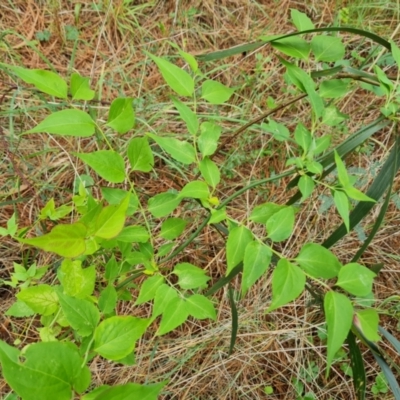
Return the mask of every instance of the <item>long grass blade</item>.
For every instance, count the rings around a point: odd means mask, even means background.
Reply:
[[[231,309],[232,319],[232,324],[231,337],[229,351],[228,355],[230,356],[233,352],[237,336],[238,326],[238,314],[236,305],[234,297],[234,293],[233,289],[230,285],[228,291],[230,305]]]
[[[381,368],[382,372],[383,372],[395,398],[395,400],[400,400],[400,388],[395,376],[394,375],[387,362],[378,354],[374,352],[372,352],[377,362]]]
[[[351,330],[347,337],[347,341],[349,348],[349,352],[351,364],[353,375],[353,384],[356,395],[358,400],[365,400],[366,380],[366,376],[364,364],[364,360],[361,353],[360,349],[355,339],[355,336]]]

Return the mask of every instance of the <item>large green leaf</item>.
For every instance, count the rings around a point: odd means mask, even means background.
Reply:
[[[178,197],[182,199],[186,197],[188,198],[201,199],[208,199],[210,195],[210,192],[207,184],[203,181],[192,181],[188,183],[182,188],[182,189]]]
[[[76,153],[76,156],[88,165],[101,177],[109,182],[114,183],[122,183],[125,179],[126,176],[125,171],[125,164],[124,160],[120,154],[112,150],[100,150],[90,153]]]
[[[339,272],[338,279],[336,285],[340,287],[348,292],[353,295],[361,297],[367,296],[372,291],[372,287],[373,281],[376,276],[374,272],[364,266],[357,263],[349,263],[344,266]]]
[[[266,225],[268,236],[271,240],[275,242],[279,242],[284,240],[288,238],[293,232],[295,219],[295,215],[293,207],[289,206],[280,210],[275,213],[267,220]]]
[[[289,37],[291,38],[286,38],[275,41],[271,43],[273,47],[277,49],[286,55],[300,59],[307,60],[309,56],[310,50],[310,44],[305,40],[301,38],[297,37]]]
[[[51,114],[47,117],[35,127],[25,132],[28,133],[33,133],[44,132],[61,135],[80,137],[88,137],[93,135],[95,131],[95,123],[87,113],[80,110],[70,109],[59,111]]]
[[[94,351],[95,351],[105,358],[116,361],[125,357],[131,353],[134,349],[136,341],[141,337],[146,330],[149,323],[149,319],[143,319],[130,316],[113,316],[101,322],[96,329],[94,335]]]
[[[131,226],[127,226],[123,228],[116,238],[116,240],[121,242],[128,243],[143,243],[147,242],[150,236],[147,230],[144,226],[138,225],[133,225]]]
[[[178,95],[185,96],[191,96],[194,91],[194,81],[192,77],[186,72],[170,62],[162,58],[153,55],[147,52],[145,52],[156,64],[160,71],[164,79],[170,88],[175,91]]]
[[[135,116],[132,103],[133,99],[131,98],[115,98],[110,106],[109,117],[108,115],[107,125],[114,129],[119,133],[123,134],[127,132],[132,129],[135,123]]]
[[[204,270],[189,263],[185,262],[186,263],[181,263],[177,264],[174,268],[173,273],[178,276],[178,285],[183,289],[192,289],[205,288],[207,285],[207,283],[211,278],[207,276]]]
[[[250,230],[243,226],[238,226],[230,230],[226,244],[227,269],[226,274],[228,276],[232,269],[243,260],[245,253],[246,246],[253,241],[253,236]]]
[[[96,270],[94,265],[88,267],[83,269],[81,265],[83,263],[79,260],[64,259],[62,262],[60,267],[57,272],[57,276],[61,283],[66,294],[77,298],[84,298],[92,295],[94,289],[96,277]]]
[[[212,80],[205,80],[202,85],[202,92],[201,97],[207,101],[212,104],[222,104],[229,100],[234,91],[234,89],[229,88],[223,84],[219,82]]]
[[[75,223],[73,224],[61,224],[57,225],[47,234],[34,238],[24,239],[16,238],[20,242],[34,246],[46,251],[55,253],[63,257],[72,258],[81,255],[86,249],[85,239],[87,232],[87,228],[81,223]]]
[[[314,54],[317,61],[332,62],[341,60],[344,56],[345,52],[345,48],[340,37],[329,36],[325,35],[318,36],[314,36],[311,42],[311,48]]]
[[[202,176],[207,183],[208,184],[214,188],[219,184],[220,180],[220,172],[218,167],[215,162],[212,161],[209,157],[205,157],[199,164],[199,168]]]
[[[178,296],[171,299],[165,307],[159,328],[156,334],[158,336],[163,335],[171,331],[185,322],[189,315],[186,304],[185,305],[185,300]]]
[[[288,259],[280,258],[272,276],[272,301],[270,306],[266,312],[269,312],[289,303],[295,299],[304,291],[306,280],[304,272],[298,267],[287,260]]]
[[[188,314],[200,320],[208,318],[214,320],[216,319],[216,312],[213,303],[209,299],[202,295],[198,294],[193,295],[185,299],[185,304]]]
[[[165,280],[163,276],[158,274],[147,278],[142,284],[140,290],[139,295],[135,303],[135,305],[139,305],[149,301],[153,299],[154,298],[159,287],[163,284]]]
[[[378,312],[374,309],[366,309],[364,310],[359,310],[356,314],[355,320],[357,317],[360,330],[365,338],[370,341],[376,342],[381,340],[380,336],[378,335],[379,317]]]
[[[30,307],[35,312],[45,316],[53,314],[58,308],[58,298],[56,293],[53,287],[49,285],[45,284],[40,284],[40,285],[28,287],[21,290],[16,296],[20,301],[22,301]]]
[[[0,360],[2,367],[2,372],[6,381],[16,393],[25,400],[35,400],[39,399],[44,400],[70,400],[73,395],[73,389],[80,394],[87,389],[90,383],[90,372],[88,368],[80,357],[77,348],[72,343],[50,342],[33,343],[28,346],[23,354],[24,362],[18,361],[19,351],[13,348],[0,340]]]
[[[127,154],[132,170],[137,171],[148,172],[152,170],[154,163],[154,159],[152,151],[150,146],[146,137],[139,138],[132,138],[129,143],[127,149]]]
[[[314,25],[311,20],[306,14],[301,12],[296,9],[291,9],[291,18],[298,31],[302,31],[307,30],[314,29]]]
[[[335,355],[344,342],[351,328],[353,317],[353,307],[351,302],[345,295],[330,290],[324,297],[324,308],[328,332],[328,339],[327,346],[328,350],[327,359],[327,366],[326,375],[329,375],[329,370]]]
[[[148,210],[154,217],[159,218],[163,217],[169,214],[176,209],[179,204],[181,199],[178,194],[166,192],[167,193],[161,193],[156,195],[149,199],[148,204]]]
[[[167,240],[173,240],[182,234],[187,224],[187,221],[181,218],[168,218],[162,223],[160,235],[163,238]]]

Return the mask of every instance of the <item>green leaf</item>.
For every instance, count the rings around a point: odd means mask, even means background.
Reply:
[[[126,176],[125,171],[125,164],[124,160],[120,154],[112,150],[100,150],[95,152],[87,153],[75,153],[75,155],[88,165],[101,177],[109,182],[114,183],[121,183],[125,180]]]
[[[200,320],[210,318],[208,319],[216,320],[216,312],[213,303],[209,299],[202,295],[198,294],[195,294],[185,299],[185,303],[188,314]]]
[[[79,393],[84,392],[88,387],[90,383],[90,369],[85,365],[82,366],[83,362],[79,355],[77,348],[72,343],[50,342],[33,343],[28,346],[23,354],[24,362],[18,360],[19,352],[4,342],[0,340],[0,360],[2,367],[2,372],[6,381],[15,392],[25,400],[35,400],[39,399],[44,400],[70,400],[73,396],[73,390]]]
[[[262,128],[266,131],[272,133],[272,134],[276,140],[281,141],[285,141],[289,138],[290,134],[288,128],[284,125],[275,121],[276,120],[270,119],[269,120],[268,124],[262,124]]]
[[[178,95],[185,96],[192,96],[194,89],[194,80],[188,73],[166,60],[153,55],[147,52],[145,52],[157,65],[164,79],[170,88],[175,91]]]
[[[179,204],[181,199],[178,194],[166,192],[167,193],[161,193],[149,199],[148,204],[148,210],[154,217],[159,218],[163,217],[169,214],[176,209]]]
[[[291,18],[293,23],[299,32],[300,31],[314,29],[314,25],[311,20],[306,14],[299,11],[295,9],[291,9]]]
[[[123,134],[127,132],[133,128],[135,123],[135,115],[132,104],[133,98],[115,98],[111,104],[108,119],[106,125],[117,131],[118,133]]]
[[[208,199],[210,195],[209,189],[207,184],[203,181],[191,181],[183,187],[181,191],[178,196],[181,200],[182,199],[186,197],[188,198],[203,199]]]
[[[110,205],[119,205],[126,197],[130,192],[130,198],[128,208],[125,215],[131,215],[137,210],[139,202],[137,197],[133,193],[126,190],[115,188],[110,188],[101,188],[101,191],[104,198]]]
[[[79,74],[74,72],[71,76],[70,87],[70,91],[72,95],[73,100],[84,100],[88,101],[93,99],[95,95],[95,91],[90,89],[89,78],[80,76]]]
[[[101,312],[105,314],[109,314],[113,312],[115,309],[117,303],[118,297],[117,291],[116,290],[113,286],[109,284],[108,286],[101,291],[99,298],[98,305]]]
[[[82,400],[129,400],[133,399],[148,400],[157,400],[163,387],[167,384],[167,380],[156,384],[142,385],[134,383],[129,383],[121,385],[117,385],[110,387],[107,386],[99,387],[103,389],[97,393],[94,397],[86,397],[95,392],[100,388],[97,388],[89,394],[82,397]]]
[[[196,161],[196,155],[194,147],[186,141],[182,141],[177,139],[160,137],[156,135],[151,133],[146,134],[153,139],[159,146],[175,160],[187,165],[192,163]]]
[[[292,233],[294,228],[295,216],[294,208],[289,206],[288,206],[275,213],[267,220],[266,225],[268,236],[271,240],[275,242],[279,242],[284,240],[288,238]]]
[[[379,319],[379,315],[375,309],[367,309],[365,310],[361,310],[356,313],[356,317],[354,319],[354,323],[360,330],[367,340],[374,342],[380,341],[381,339],[378,333]]]
[[[226,207],[223,207],[217,210],[215,209],[211,209],[211,216],[207,224],[214,224],[222,221],[226,219],[227,218],[226,211]]]
[[[197,133],[199,128],[199,122],[197,116],[188,106],[181,102],[177,99],[173,97],[172,96],[172,100],[182,119],[185,122],[189,132],[191,135],[196,136]]]
[[[94,335],[94,351],[95,351],[105,358],[116,361],[125,357],[133,351],[135,346],[135,342],[141,337],[148,327],[149,321],[148,319],[142,319],[129,316],[113,316],[101,322],[96,329]]]
[[[300,191],[302,195],[301,202],[305,201],[312,193],[315,187],[315,183],[313,179],[310,176],[306,175],[302,175],[299,180],[298,185]]]
[[[63,294],[60,289],[57,293],[62,310],[68,322],[71,326],[79,335],[84,337],[92,334],[100,319],[100,314],[97,308],[89,300],[79,299]]]
[[[180,297],[175,297],[169,301],[164,310],[163,314],[159,328],[156,333],[157,337],[163,335],[171,331],[185,322],[189,315],[186,304],[185,300]]]
[[[160,236],[165,239],[168,240],[172,240],[176,238],[181,235],[181,234],[184,230],[187,224],[187,221],[183,219],[179,218],[169,218],[163,222],[161,228]]]
[[[323,35],[318,36],[314,36],[311,42],[311,48],[317,61],[333,62],[340,60],[344,57],[345,52],[345,48],[340,38],[331,36]]]
[[[374,71],[378,79],[380,84],[380,88],[385,92],[386,96],[390,96],[390,95],[394,88],[394,86],[393,82],[389,79],[385,73],[378,65],[374,65]]]
[[[229,88],[221,83],[213,80],[207,80],[203,82],[201,90],[201,98],[207,101],[212,104],[222,104],[228,101],[234,92],[234,89]]]
[[[66,99],[67,97],[68,87],[66,82],[57,74],[53,72],[39,69],[26,69],[21,67],[8,65],[3,64],[6,68],[10,70],[21,79],[26,83],[33,84],[36,88],[42,92],[59,98]]]
[[[243,226],[238,226],[230,230],[226,244],[226,248],[227,268],[226,275],[229,275],[232,269],[238,265],[244,258],[246,246],[253,241],[253,236],[250,230]]]
[[[399,48],[393,40],[390,40],[391,50],[392,55],[396,63],[398,68],[400,69],[400,50]]]
[[[272,46],[280,51],[285,54],[289,56],[304,60],[308,59],[311,48],[309,43],[304,39],[297,37],[286,38],[277,40],[271,43]]]
[[[83,224],[79,223],[69,224],[60,224],[55,226],[50,233],[35,238],[25,239],[16,238],[22,243],[34,246],[46,251],[55,253],[63,257],[73,258],[83,254],[86,248],[85,240],[87,229]]]
[[[351,186],[347,186],[349,187],[345,187],[344,190],[348,197],[349,197],[355,200],[362,201],[376,202],[375,200],[369,197],[359,190]]]
[[[313,138],[312,151],[314,155],[317,155],[323,152],[328,148],[329,148],[331,140],[331,136],[329,135],[324,135],[324,136],[314,139]]]
[[[295,130],[294,135],[296,143],[302,148],[304,152],[308,151],[312,142],[313,138],[310,131],[301,123],[298,123]]]
[[[147,242],[150,236],[147,230],[144,226],[138,225],[134,225],[136,226],[127,226],[123,228],[116,238],[116,240],[121,242],[128,243],[143,243]]]
[[[178,293],[175,289],[170,286],[166,284],[161,284],[157,289],[154,298],[154,303],[152,317],[151,321],[153,321],[160,315],[164,312],[167,306],[173,299],[178,297]]]
[[[252,285],[266,272],[270,263],[272,255],[271,249],[264,244],[257,241],[252,241],[247,244],[244,255],[243,264],[242,291],[242,296],[244,296]]]
[[[319,93],[322,98],[341,98],[349,92],[348,86],[349,87],[349,79],[332,79],[328,80],[322,82],[319,89]]]
[[[337,108],[336,106],[330,105],[324,109],[323,114],[322,123],[326,124],[327,125],[333,127],[338,125],[347,119],[349,119],[349,116],[340,112]]]
[[[339,272],[338,279],[336,286],[338,286],[345,290],[351,294],[359,297],[363,297],[368,295],[372,290],[373,279],[376,277],[376,274],[369,269],[357,263],[351,263],[344,265]]]
[[[209,122],[205,122],[201,124],[200,129],[201,133],[198,139],[197,145],[203,157],[211,155],[215,152],[218,146],[218,141],[220,137],[221,133],[221,127],[215,123]]]
[[[27,317],[34,315],[35,313],[25,302],[17,300],[17,301],[12,304],[5,313],[4,315],[9,316],[20,318]]]
[[[195,73],[198,71],[198,64],[196,58],[192,55],[188,53],[181,50],[178,50],[178,51],[180,55],[189,65],[192,71]]]
[[[32,286],[21,290],[16,296],[19,300],[24,302],[30,308],[37,313],[46,316],[53,314],[58,308],[58,298],[56,293],[53,287],[49,285],[45,284],[41,284],[37,286]]]
[[[83,298],[92,295],[95,286],[96,274],[95,266],[91,266],[84,269],[82,268],[80,260],[76,260],[64,259],[60,267],[57,272],[57,276],[62,284],[65,293],[68,295],[79,298]]]
[[[262,204],[255,207],[252,211],[250,216],[250,220],[254,222],[265,224],[269,219],[271,217],[276,213],[281,210],[285,208],[287,206],[275,204],[275,203],[268,202],[263,204]]]
[[[135,171],[150,172],[154,164],[154,159],[152,151],[150,146],[146,137],[142,137],[140,138],[132,138],[129,143],[127,149],[127,154],[132,170]]]
[[[326,376],[328,376],[330,367],[335,355],[344,342],[351,328],[353,317],[353,307],[349,299],[344,295],[330,290],[324,297],[324,308],[327,325],[328,336],[327,347],[328,351],[327,358],[327,365]]]
[[[35,127],[25,132],[30,133],[46,132],[52,134],[80,137],[89,137],[93,135],[95,131],[95,123],[89,115],[84,111],[72,109],[65,110],[54,112],[47,117]]]
[[[321,245],[314,243],[307,243],[302,248],[295,260],[305,272],[315,278],[320,278],[329,279],[339,276],[341,269],[341,264],[335,255],[330,251]]]
[[[345,193],[341,191],[337,190],[334,193],[334,202],[339,214],[342,218],[347,230],[348,232],[349,230],[349,201]]]
[[[288,259],[281,258],[273,272],[272,279],[272,301],[270,306],[266,312],[269,312],[289,303],[298,297],[303,291],[305,287],[306,279],[304,272],[298,267],[287,260]]]
[[[158,289],[164,282],[165,281],[163,276],[158,274],[147,278],[142,284],[140,290],[139,295],[135,303],[135,305],[139,305],[154,299],[155,296]]]
[[[179,263],[174,267],[173,274],[178,275],[178,284],[181,288],[186,290],[191,289],[198,289],[198,288],[202,289],[206,287],[208,282],[211,278],[207,276],[204,270],[189,263]]]
[[[128,207],[130,194],[128,194],[122,202],[118,205],[111,205],[103,208],[98,216],[96,220],[95,226],[95,230],[94,235],[101,238],[106,239],[110,239],[117,236],[122,230],[124,226],[126,215],[126,211]]]
[[[218,167],[210,158],[206,157],[199,163],[199,168],[202,176],[207,183],[208,184],[214,188],[219,184],[220,180],[220,172]]]

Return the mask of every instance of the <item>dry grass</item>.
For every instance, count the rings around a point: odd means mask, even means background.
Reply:
[[[168,40],[194,55],[254,40],[260,35],[292,32],[293,26],[289,23],[290,7],[305,12],[320,26],[333,23],[340,8],[340,1],[256,1],[252,0],[158,1],[151,5],[145,1],[125,2],[121,0],[94,1],[11,0],[0,3],[0,56],[3,62],[34,68],[52,68],[67,76],[73,69],[92,79],[92,86],[101,85],[101,101],[92,107],[102,119],[106,107],[118,94],[143,99],[137,109],[138,119],[137,134],[152,129],[158,132],[185,134],[169,105],[168,90],[154,65],[147,60],[142,49],[162,56],[175,53]],[[293,303],[268,315],[263,314],[271,298],[269,279],[261,279],[238,304],[239,330],[234,353],[228,358],[231,326],[230,308],[226,290],[221,289],[215,297],[218,308],[217,322],[191,321],[160,339],[148,332],[137,345],[136,366],[128,367],[108,362],[99,357],[92,360],[93,385],[170,380],[162,399],[296,399],[295,382],[304,384],[304,392],[313,392],[317,399],[351,399],[355,397],[351,381],[341,370],[345,360],[334,365],[329,380],[324,379],[326,349],[316,332],[323,322],[319,308],[310,304],[310,299],[306,294]],[[54,138],[45,135],[19,136],[48,113],[47,108],[0,71],[0,148],[3,154],[0,164],[0,226],[17,210],[21,227],[31,225],[44,205],[53,196],[59,205],[70,200],[75,175],[86,170],[69,155],[71,151],[95,149],[98,145],[94,139],[77,140]],[[282,69],[268,47],[257,52],[265,57],[260,61],[254,54],[232,57],[225,63],[215,63],[211,76],[238,88],[236,97],[221,117],[226,138],[240,124],[253,118],[265,110],[268,96],[282,100],[291,98],[283,89]],[[256,129],[250,129],[224,146],[216,160],[232,175],[227,176],[218,196],[224,198],[252,179],[260,179],[282,170],[286,149],[272,141]],[[383,262],[385,267],[375,286],[378,306],[388,296],[397,295],[400,282],[398,262],[399,234],[399,209],[392,204],[381,230],[362,258],[367,265]],[[306,204],[298,216],[296,230],[281,250],[288,257],[294,256],[305,241],[322,242],[340,221],[332,209],[324,214],[319,211],[319,201]],[[225,274],[223,239],[211,228],[207,228],[182,255],[180,260],[195,260],[215,279]],[[267,200],[285,203],[293,193],[282,190],[287,181],[278,185],[249,191],[231,204],[230,213],[239,220],[245,219],[253,206]],[[55,265],[56,261],[48,255],[25,249],[4,237],[0,244],[0,278],[8,278],[14,262],[34,260],[40,265]],[[340,105],[343,112],[350,113],[349,133],[377,117],[378,102],[366,92],[358,91]],[[179,189],[185,182],[179,174],[173,175],[157,160],[157,176],[135,176],[136,185],[144,195],[150,196],[173,187]],[[37,339],[38,320],[1,318],[0,337],[11,344],[18,338],[25,344]],[[370,156],[353,157],[352,164],[368,171],[385,159],[390,147],[389,132],[385,131],[374,138],[374,150]],[[382,12],[378,23],[371,8],[356,8],[355,2],[350,15],[362,9],[368,25],[389,34],[396,29],[396,10]],[[285,122],[290,129],[300,117],[304,123],[309,122],[309,105],[305,102],[279,112],[275,119]],[[354,232],[335,246],[334,251],[343,263],[349,260],[362,243]],[[122,314],[146,316],[151,312],[148,307],[134,307],[130,302],[122,302],[118,311]],[[2,313],[13,302],[13,292],[3,285],[0,289]],[[396,333],[395,305],[391,304],[390,316],[384,317],[382,323]],[[367,372],[372,384],[377,368],[372,358],[367,356]],[[35,35],[46,30],[51,33],[48,41],[37,42]],[[128,137],[113,137],[114,145],[124,149]],[[77,27],[80,41],[69,40],[70,27]],[[200,114],[213,115],[213,109],[199,103]],[[374,220],[373,216],[367,218],[364,227],[367,234]],[[264,392],[265,386],[273,386],[274,393],[268,396]],[[7,386],[0,382],[0,393],[7,393]],[[307,376],[305,370],[314,366],[314,373]],[[201,65],[202,71],[211,70],[209,65]],[[391,395],[383,395],[380,399],[390,399]],[[239,290],[240,281],[232,283]]]

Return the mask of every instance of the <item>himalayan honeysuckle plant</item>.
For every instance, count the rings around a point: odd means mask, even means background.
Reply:
[[[175,108],[187,132],[185,137],[155,131],[149,123],[145,134],[135,132],[134,98],[118,97],[110,105],[106,121],[89,106],[98,93],[90,88],[89,80],[75,72],[66,80],[53,71],[31,69],[0,63],[0,67],[12,77],[34,86],[42,101],[48,101],[53,111],[37,125],[22,133],[22,139],[39,133],[77,138],[77,150],[69,156],[85,164],[87,175],[77,174],[72,196],[67,204],[56,204],[52,198],[41,211],[33,227],[20,227],[16,213],[0,231],[3,236],[9,235],[18,242],[54,254],[58,261],[55,271],[34,263],[28,269],[18,263],[6,284],[15,290],[16,300],[5,314],[17,318],[38,318],[38,342],[22,347],[0,341],[1,374],[13,391],[12,396],[28,400],[68,400],[157,399],[168,381],[149,384],[129,383],[120,385],[93,387],[88,363],[97,355],[117,364],[134,365],[136,343],[151,327],[156,336],[165,335],[183,324],[190,317],[200,320],[217,320],[215,292],[228,284],[233,322],[229,354],[234,351],[238,322],[236,300],[230,282],[240,274],[242,298],[259,279],[271,279],[272,298],[265,308],[266,314],[293,301],[306,291],[311,294],[325,319],[327,328],[326,380],[336,354],[345,343],[353,370],[354,390],[358,399],[365,399],[366,379],[360,343],[368,348],[380,366],[396,399],[400,399],[400,391],[389,356],[378,346],[382,334],[399,353],[400,343],[379,324],[379,313],[371,301],[374,278],[379,274],[379,267],[362,265],[358,260],[378,230],[388,206],[394,177],[399,167],[400,143],[397,133],[397,113],[400,102],[399,76],[389,76],[376,64],[368,70],[352,66],[352,59],[345,59],[345,46],[337,32],[345,32],[369,39],[389,52],[393,68],[400,69],[400,51],[397,45],[371,33],[353,28],[316,28],[306,15],[292,9],[292,20],[298,31],[285,36],[262,37],[256,42],[196,57],[177,49],[187,67],[181,68],[164,58],[145,52],[144,56],[155,64],[171,91],[171,107]],[[289,143],[285,170],[244,186],[228,197],[221,194],[221,167],[215,159],[227,137],[215,119],[197,113],[196,104],[200,99],[215,107],[228,102],[235,90],[204,76],[198,64],[257,49],[268,44],[273,47],[286,71],[285,78],[294,97],[285,104],[276,104],[268,112],[229,134],[229,140],[234,140],[251,125],[263,122],[262,129],[276,141]],[[281,254],[279,244],[290,239],[299,241],[294,232],[297,213],[317,188],[329,196],[343,222],[323,243],[302,243],[296,257],[288,258]],[[348,172],[345,159],[375,134],[391,124],[395,125],[392,148],[375,179],[365,193],[358,189],[356,179]],[[348,116],[339,111],[335,103],[361,86],[385,100],[378,119],[339,142],[328,134],[345,126]],[[187,262],[174,262],[208,225],[225,238],[226,274],[214,283],[201,266]],[[285,205],[268,201],[251,209],[247,220],[234,220],[230,206],[233,200],[250,189],[265,187],[291,177],[288,188],[298,188],[297,192]],[[343,262],[328,249],[350,232],[378,202],[382,205],[369,235],[348,264]],[[149,198],[135,183],[135,175],[157,172],[154,161],[162,158],[163,167],[181,175],[186,183],[178,190],[163,190]],[[273,118],[275,112],[304,99],[309,102],[310,120],[298,122],[293,132]],[[121,300],[134,302],[135,307],[152,302],[151,318],[118,315],[118,305]],[[80,152],[79,139],[96,136],[98,151]],[[127,134],[128,141],[122,150],[113,146],[113,136]],[[88,175],[102,182],[101,190],[96,191],[88,182]],[[180,211],[189,206],[194,217],[185,219]],[[132,287],[138,288],[138,297],[132,298]],[[53,227],[45,232],[43,222]]]

